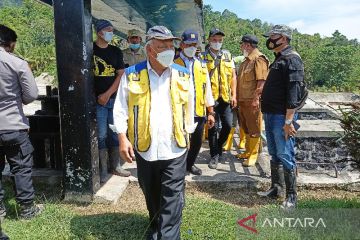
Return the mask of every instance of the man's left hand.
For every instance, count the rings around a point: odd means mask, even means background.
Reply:
[[[293,137],[295,136],[297,132],[294,127],[293,124],[287,125],[289,124],[285,124],[283,127],[283,129],[285,134],[285,138],[287,141],[289,137]]]
[[[97,100],[98,104],[102,105],[102,106],[106,105],[110,98],[110,95],[106,93],[101,94],[99,95]]]
[[[251,104],[252,107],[254,112],[255,112],[259,111],[260,103],[259,98],[254,98]]]

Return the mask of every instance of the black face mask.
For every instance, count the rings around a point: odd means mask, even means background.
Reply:
[[[282,45],[284,43],[276,43],[278,40],[282,38],[282,36],[279,37],[275,39],[268,38],[266,42],[266,47],[270,50],[272,50]]]

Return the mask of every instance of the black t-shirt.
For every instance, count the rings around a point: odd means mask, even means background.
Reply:
[[[93,46],[94,76],[95,88],[95,92],[96,96],[97,96],[107,91],[111,86],[115,80],[117,75],[117,71],[126,67],[123,61],[123,55],[121,50],[115,46],[109,45],[105,48],[99,48],[94,42]],[[116,98],[116,92],[110,97],[112,98]]]
[[[274,62],[270,66],[270,70],[262,92],[261,101],[261,109],[263,113],[278,114],[286,115],[286,109],[293,109],[299,106],[300,104],[302,89],[304,86],[304,67],[301,58],[296,54],[294,52],[290,46],[279,53],[276,57]]]

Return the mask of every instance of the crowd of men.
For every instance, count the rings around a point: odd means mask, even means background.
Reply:
[[[291,29],[283,25],[276,25],[266,34],[266,47],[275,53],[275,61],[270,64],[266,56],[258,50],[258,37],[247,33],[242,37],[239,47],[243,60],[237,70],[230,52],[222,48],[226,35],[218,28],[211,29],[207,39],[208,43],[204,51],[200,53],[200,34],[192,29],[186,29],[180,38],[176,37],[165,26],[152,26],[146,34],[145,46],[140,32],[134,28],[128,32],[128,48],[122,51],[111,44],[114,28],[108,20],[99,20],[95,23],[96,39],[93,46],[94,92],[97,98],[97,114],[100,180],[105,183],[110,173],[128,178],[131,173],[122,167],[124,161],[137,163],[137,176],[146,201],[150,221],[147,239],[180,239],[180,228],[182,211],[184,204],[185,174],[201,175],[203,171],[195,165],[203,140],[204,129],[208,129],[208,140],[210,149],[209,168],[216,169],[223,156],[223,151],[229,148],[238,118],[241,140],[239,146],[242,152],[236,156],[246,168],[256,165],[261,143],[262,123],[264,119],[268,149],[271,159],[271,188],[265,192],[258,192],[260,196],[277,198],[286,196],[281,206],[285,210],[295,209],[297,200],[296,185],[296,165],[294,155],[294,140],[297,115],[296,111],[301,104],[304,87],[304,71],[301,57],[289,45],[292,38]],[[16,198],[21,208],[20,216],[27,218],[35,216],[42,210],[33,203],[34,193],[31,180],[32,153],[33,149],[28,137],[29,126],[21,107],[37,98],[37,88],[30,69],[25,61],[13,55],[16,39],[16,33],[2,25],[0,31],[0,168],[4,169],[6,158],[15,177]],[[0,215],[5,217],[6,211],[3,202],[3,192],[0,180]],[[174,45],[175,40],[181,42],[176,52]]]

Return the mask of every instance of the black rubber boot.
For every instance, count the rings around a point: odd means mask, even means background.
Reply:
[[[257,194],[260,196],[264,197],[275,198],[275,199],[284,197],[284,193],[283,189],[285,184],[284,177],[284,172],[282,163],[276,163],[272,161],[271,162],[271,187],[268,191],[258,192]]]
[[[289,170],[285,170],[284,173],[286,188],[286,198],[284,202],[282,203],[281,208],[285,210],[286,211],[291,211],[295,209],[297,205],[297,195],[296,176],[296,169],[293,169]]]
[[[20,218],[26,219],[30,219],[38,215],[43,211],[44,207],[41,205],[35,205],[34,203],[30,203],[28,204],[24,204],[20,205]]]

